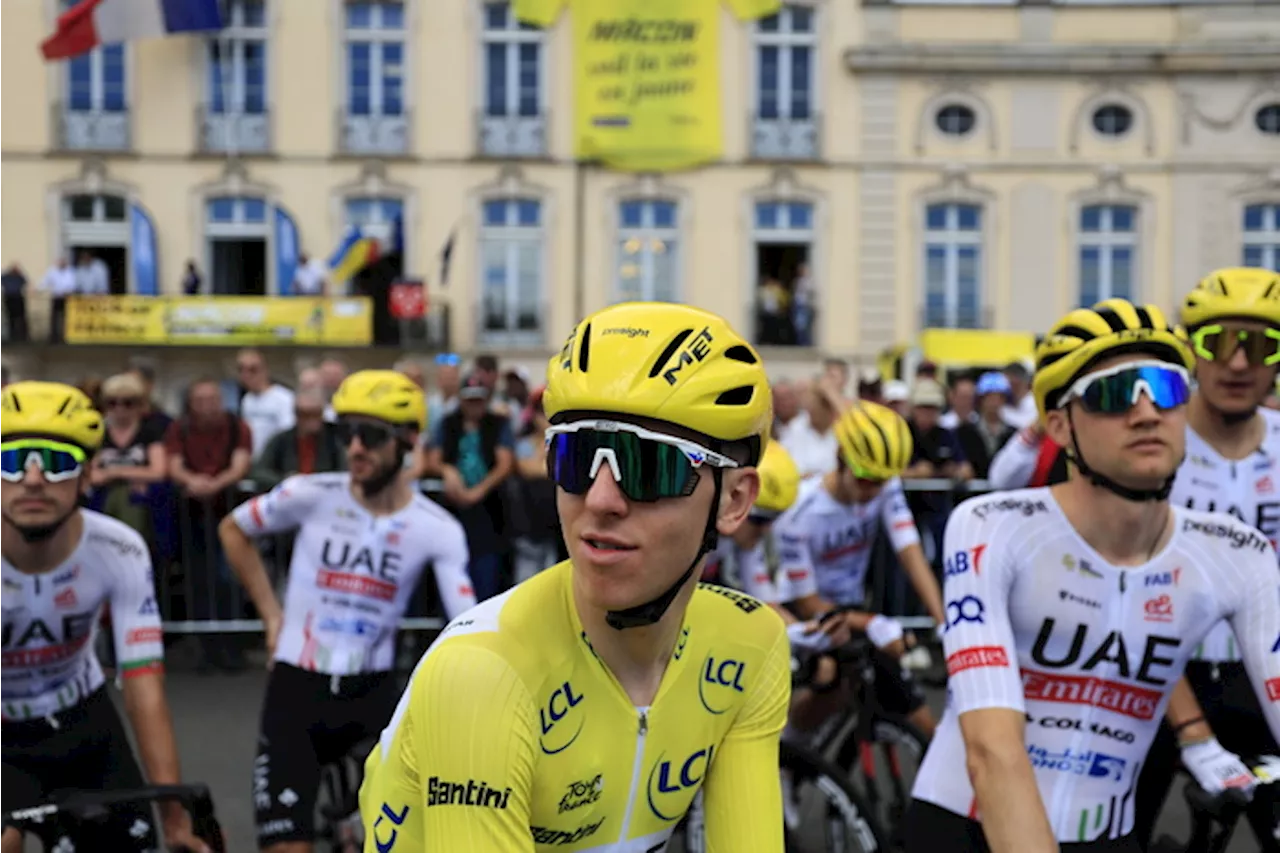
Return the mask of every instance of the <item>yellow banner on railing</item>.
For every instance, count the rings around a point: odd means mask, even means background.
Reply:
[[[187,345],[192,346],[285,345],[368,346],[372,341],[372,303],[368,297],[343,298],[222,296],[198,297],[102,296],[76,297],[67,300],[65,340],[73,344]]]
[[[582,159],[599,160],[611,167],[631,171],[664,171],[692,167],[719,159],[723,148],[720,59],[720,0],[517,0],[513,8],[519,20],[544,27],[552,24],[567,1],[572,5],[575,79],[575,155]],[[753,19],[778,12],[781,0],[723,0],[741,20]]]

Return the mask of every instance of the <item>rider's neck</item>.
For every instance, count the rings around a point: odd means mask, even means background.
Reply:
[[[357,502],[373,515],[391,515],[401,510],[412,501],[414,494],[414,486],[407,472],[402,471],[393,482],[373,496],[366,496],[359,485],[352,483],[352,493]]]
[[[1167,501],[1132,501],[1126,500],[1078,475],[1073,475],[1068,481],[1052,487],[1052,494],[1077,534],[1109,563],[1118,566],[1138,566],[1146,563],[1163,548],[1173,534],[1172,511]]]
[[[84,529],[84,520],[82,512],[76,511],[53,536],[44,541],[27,542],[7,519],[3,521],[0,548],[6,561],[22,574],[39,574],[53,570],[66,561],[80,544]]]
[[[1202,394],[1194,393],[1187,407],[1187,421],[1191,429],[1223,457],[1230,460],[1243,459],[1255,452],[1261,445],[1265,428],[1264,419],[1257,411],[1250,417],[1237,421],[1228,420],[1210,406]]]
[[[652,704],[677,643],[687,606],[696,588],[701,572],[700,567],[681,590],[658,622],[648,626],[617,630],[607,624],[605,612],[589,604],[584,596],[574,587],[575,605],[592,648],[613,674],[633,703],[642,707]]]
[[[842,481],[838,470],[823,474],[821,485],[830,497],[840,504],[849,505],[857,503],[857,497],[852,490],[842,485]]]

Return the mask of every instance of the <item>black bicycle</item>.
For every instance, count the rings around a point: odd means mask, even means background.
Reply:
[[[360,853],[364,845],[364,830],[359,811],[358,795],[363,778],[364,762],[371,749],[378,747],[378,738],[374,736],[360,741],[339,760],[322,768],[320,785],[317,799],[316,838],[318,848],[336,853]]]
[[[215,853],[226,853],[225,839],[216,815],[209,788],[202,784],[162,785],[107,791],[78,791],[54,792],[48,804],[9,812],[8,822],[24,833],[39,839],[45,851],[101,849],[102,833],[114,816],[113,808],[128,803],[178,801],[191,815],[194,834]]]
[[[1229,790],[1217,795],[1210,794],[1193,780],[1188,780],[1183,789],[1183,795],[1190,809],[1191,831],[1187,842],[1182,842],[1165,833],[1153,842],[1147,853],[1225,853],[1240,819],[1245,813],[1248,802],[1239,791]],[[1280,782],[1280,756],[1262,756],[1245,762],[1258,781],[1253,796],[1275,802],[1280,793],[1274,783]]]

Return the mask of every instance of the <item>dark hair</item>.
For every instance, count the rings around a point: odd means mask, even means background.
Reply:
[[[1003,372],[1008,376],[1015,377],[1025,381],[1030,378],[1030,374],[1025,365],[1019,361],[1013,361],[1006,366]]]
[[[481,354],[476,356],[474,364],[475,368],[486,372],[497,373],[499,366],[497,357],[491,354]]]

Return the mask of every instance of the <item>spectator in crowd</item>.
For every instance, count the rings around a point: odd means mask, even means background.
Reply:
[[[406,357],[399,359],[392,368],[411,380],[416,385],[425,391],[426,387],[426,382],[425,373],[421,364],[415,360]]]
[[[837,392],[843,399],[847,392],[850,376],[850,369],[848,364],[843,358],[829,357],[823,360],[823,377],[827,382],[830,388]]]
[[[926,359],[921,361],[916,367],[915,376],[917,382],[924,379],[933,380],[937,380],[939,368],[935,362]]]
[[[882,401],[885,406],[892,409],[905,419],[909,415],[911,389],[904,380],[892,379],[883,384]]]
[[[328,397],[325,392],[324,385],[319,369],[316,367],[307,367],[302,369],[298,372],[296,384],[296,391],[301,392],[305,390],[310,390],[314,391],[327,401]]]
[[[186,264],[184,274],[181,281],[181,289],[183,294],[189,296],[200,295],[202,290],[202,277],[198,270],[194,260],[188,260]]]
[[[793,283],[792,320],[795,332],[795,341],[797,345],[807,347],[813,345],[813,332],[816,309],[816,292],[807,263],[802,263],[797,268],[796,277]]]
[[[65,327],[66,299],[76,293],[77,283],[75,270],[70,265],[66,255],[62,255],[46,272],[40,284],[40,289],[51,294],[51,313],[49,337],[49,343],[62,343],[65,339]]]
[[[75,386],[93,401],[95,407],[100,411],[102,410],[102,382],[101,378],[95,375],[87,375]]]
[[[76,272],[76,292],[81,295],[107,295],[111,293],[110,280],[110,273],[106,263],[87,250],[80,250]]]
[[[260,350],[253,348],[246,348],[237,353],[236,364],[238,380],[244,391],[239,408],[240,417],[250,429],[253,439],[252,456],[257,460],[270,438],[294,425],[294,393],[280,384],[272,382],[264,356]]]
[[[980,479],[987,479],[991,463],[995,456],[1016,431],[1003,420],[1002,409],[1008,402],[1010,391],[1008,380],[1002,373],[992,371],[983,374],[976,385],[977,405],[977,416],[971,420],[964,420],[957,429],[957,435],[966,458],[973,468],[973,476]]]
[[[548,477],[546,465],[545,431],[549,425],[542,404],[543,387],[531,392],[528,408],[528,425],[516,448],[518,476],[509,480],[515,487],[510,492],[513,498],[509,503],[512,531],[514,538],[514,579],[517,584],[562,560],[561,534],[556,506],[556,486]]]
[[[344,359],[336,354],[329,354],[322,359],[317,367],[322,389],[326,399],[325,419],[331,423],[337,419],[329,402],[348,373],[348,368]]]
[[[502,397],[509,410],[509,414],[512,420],[513,434],[518,435],[523,433],[526,423],[531,384],[528,369],[519,366],[509,368],[503,372],[503,378]]]
[[[299,390],[293,398],[295,424],[273,435],[254,462],[250,476],[260,490],[266,491],[293,474],[306,474],[344,470],[346,466],[345,448],[338,436],[336,425],[324,421],[325,398],[317,389]]]
[[[490,410],[491,390],[481,375],[473,373],[461,384],[459,408],[442,419],[432,440],[428,458],[430,467],[441,472],[444,485],[444,503],[460,521],[466,531],[470,556],[469,571],[477,600],[482,601],[500,593],[505,530],[500,486],[514,469],[514,442],[509,419]]]
[[[805,411],[793,419],[782,442],[792,457],[803,479],[819,477],[835,469],[838,463],[838,442],[831,428],[844,408],[844,401],[835,384],[835,378],[825,374],[814,381],[805,396]]]
[[[944,428],[955,430],[962,424],[976,422],[978,416],[976,410],[976,391],[974,379],[967,373],[957,373],[952,379],[947,395],[950,409],[941,416],[940,423]]]
[[[1016,429],[1022,429],[1039,421],[1039,413],[1031,389],[1031,375],[1026,365],[1019,361],[1013,361],[1005,368],[1004,374],[1010,385],[1010,399],[1003,412],[1004,420]]]
[[[883,404],[883,381],[879,370],[875,368],[866,368],[860,372],[856,390],[856,399]]]
[[[8,322],[8,342],[21,343],[28,341],[29,331],[27,323],[26,296],[27,279],[18,263],[12,263],[0,277],[0,282],[3,286],[3,309]]]
[[[172,422],[164,438],[170,478],[181,492],[179,520],[186,614],[200,621],[241,617],[241,605],[215,529],[230,508],[236,484],[248,474],[253,443],[250,428],[236,415],[223,409],[221,391],[217,378],[199,378],[188,387],[184,416]],[[201,670],[207,672],[216,667],[237,672],[245,667],[242,649],[230,637],[221,634],[201,636]]]
[[[156,372],[154,363],[149,358],[139,357],[130,360],[129,372],[138,377],[144,388],[143,413],[144,420],[153,422],[162,436],[173,419],[166,411],[164,407],[156,400],[155,391]]]
[[[323,263],[317,259],[312,261],[305,252],[299,254],[294,276],[292,291],[295,296],[317,297],[326,295],[326,287],[327,271]]]
[[[939,422],[945,399],[944,389],[936,380],[922,378],[911,392],[911,409],[908,420],[912,433],[914,447],[912,463],[903,474],[903,478],[928,478],[939,477],[958,480],[971,479],[972,471],[954,432],[941,426]]]
[[[783,440],[790,426],[801,413],[801,389],[796,382],[786,379],[772,383],[774,413],[774,422],[772,428],[772,438],[779,441]]]
[[[759,297],[760,327],[760,341],[765,345],[782,345],[790,342],[790,336],[789,309],[790,294],[780,280],[770,275],[764,281],[760,288]]]
[[[429,421],[427,435],[433,434],[441,419],[447,414],[455,410],[458,403],[458,393],[461,382],[459,355],[452,353],[440,353],[435,358],[434,389],[427,394],[428,415]]]
[[[147,403],[146,386],[135,373],[127,372],[109,377],[102,386],[105,433],[103,446],[94,459],[90,472],[90,481],[95,490],[94,505],[107,514],[123,522],[141,534],[149,544],[154,543],[155,535],[151,521],[153,513],[149,495],[152,486],[168,478],[163,429],[158,423],[145,417]]]

